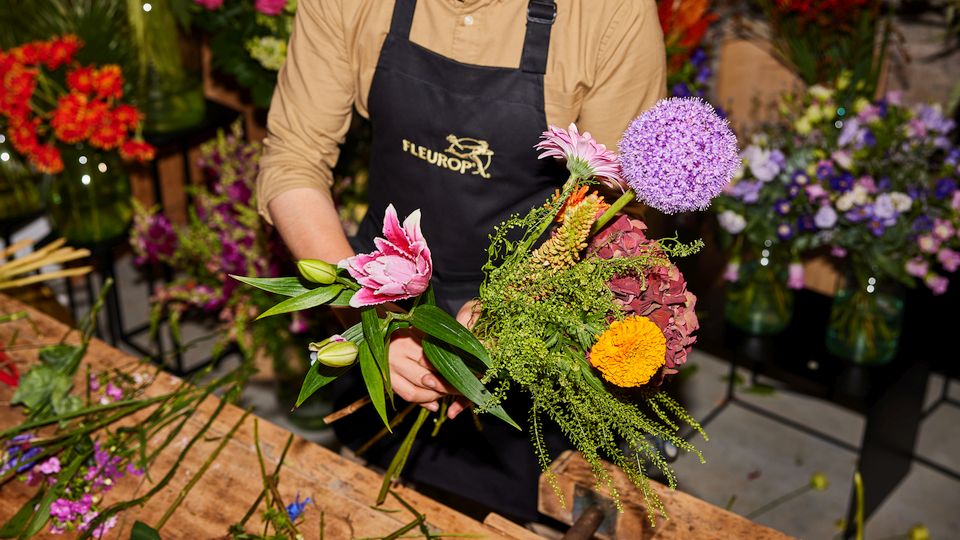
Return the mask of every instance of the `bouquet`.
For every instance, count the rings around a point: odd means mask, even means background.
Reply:
[[[216,315],[226,331],[214,347],[216,354],[232,342],[237,344],[245,358],[252,358],[257,351],[265,351],[273,358],[281,358],[294,332],[298,334],[306,331],[306,321],[300,317],[274,319],[253,327],[252,334],[247,331],[248,323],[273,303],[269,295],[261,291],[237,288],[237,282],[226,277],[231,273],[249,273],[265,276],[279,276],[283,270],[278,261],[288,260],[285,249],[275,234],[264,231],[255,208],[254,191],[261,148],[260,143],[245,143],[240,125],[236,124],[230,134],[220,133],[217,138],[202,147],[199,163],[206,179],[203,184],[190,188],[195,203],[185,227],[175,227],[166,216],[154,210],[138,208],[130,240],[138,265],[163,263],[182,273],[176,280],[159,288],[155,294],[153,318],[155,323],[166,309],[174,334],[178,335],[179,320],[189,309]]]
[[[779,58],[798,75],[801,80],[808,85],[833,83],[844,76],[850,84],[843,85],[845,96],[874,96],[884,64],[892,32],[891,23],[884,14],[881,0],[761,0],[760,4],[770,23],[770,39]]]
[[[78,145],[87,145],[102,152],[118,151],[121,157],[143,162],[153,159],[156,150],[140,138],[142,115],[137,108],[124,102],[124,77],[118,65],[80,65],[73,59],[83,44],[76,36],[68,34],[45,41],[30,42],[9,50],[0,50],[0,80],[3,90],[0,100],[0,127],[6,134],[12,146],[32,166],[42,173],[57,174],[64,170],[63,152],[74,152]]]
[[[564,158],[571,177],[546,205],[503,222],[492,236],[479,297],[480,312],[472,332],[434,305],[430,288],[432,261],[427,239],[421,235],[419,210],[401,221],[391,205],[385,213],[383,237],[375,239],[377,252],[353,256],[335,266],[315,259],[298,262],[302,278],[236,278],[242,282],[288,297],[260,317],[325,305],[360,307],[361,322],[343,333],[309,345],[313,366],[304,380],[300,401],[358,363],[372,403],[389,430],[388,404],[392,399],[386,345],[393,331],[413,326],[424,334],[423,350],[433,367],[473,404],[475,413],[487,413],[519,428],[507,409],[506,389],[518,388],[530,395],[533,405],[526,423],[534,450],[548,475],[550,459],[540,439],[543,417],[553,419],[592,465],[598,481],[617,495],[601,459],[610,459],[641,488],[652,506],[664,510],[646,480],[648,467],[660,468],[674,485],[673,471],[645,436],[657,435],[690,452],[697,450],[677,433],[680,423],[700,427],[676,402],[657,388],[685,360],[697,326],[693,297],[670,257],[694,253],[701,244],[684,245],[674,239],[648,240],[642,223],[622,217],[610,223],[628,202],[636,199],[667,213],[705,208],[731,178],[739,163],[735,136],[709,105],[697,99],[663,100],[631,124],[620,143],[618,156],[575,128],[549,128],[539,145],[540,157]],[[424,408],[387,474],[379,501],[402,466],[413,438],[429,412]],[[599,182],[622,188],[624,194],[610,206],[590,188]],[[379,314],[376,305],[413,298],[410,312]],[[547,241],[536,243],[550,230]]]
[[[296,7],[296,0],[192,0],[202,9],[196,10],[193,21],[210,35],[209,45],[212,53],[214,67],[234,77],[241,86],[248,89],[255,105],[262,108],[269,107],[278,72],[285,59],[287,44],[291,35]]]
[[[707,48],[703,44],[703,39],[710,25],[717,19],[717,15],[709,11],[710,0],[659,0],[658,5],[658,14],[664,36],[667,58],[667,83],[672,95],[679,97],[707,97],[709,80],[712,76],[711,58]]]

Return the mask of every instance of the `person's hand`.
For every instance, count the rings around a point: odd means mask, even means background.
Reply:
[[[414,330],[399,330],[392,335],[389,347],[389,359],[392,385],[395,393],[408,402],[420,404],[424,408],[435,412],[439,411],[439,400],[446,395],[458,394],[456,390],[440,377],[433,369],[423,354],[419,336]],[[479,313],[478,304],[471,300],[458,311],[457,320],[469,328],[474,324]],[[448,418],[453,419],[466,409],[467,403],[466,399],[460,396],[446,408]]]

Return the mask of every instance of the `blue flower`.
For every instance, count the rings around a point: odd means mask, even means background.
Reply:
[[[791,209],[790,201],[781,199],[775,202],[774,208],[777,213],[781,215],[785,215],[789,213]]]
[[[912,227],[913,231],[920,233],[925,232],[932,230],[934,224],[932,219],[925,215],[921,215],[916,218],[913,223]]]
[[[848,173],[843,173],[843,174],[831,177],[829,181],[831,188],[835,191],[842,193],[846,192],[852,189],[854,184],[854,178],[852,174]]]
[[[791,238],[794,234],[793,228],[787,223],[783,223],[778,226],[776,231],[778,236],[781,240],[787,240]]]
[[[802,190],[801,186],[794,183],[790,183],[787,188],[787,194],[791,199],[798,196]]]
[[[709,61],[709,58],[705,51],[702,47],[699,47],[693,51],[690,57],[690,61],[695,67],[699,67],[705,64]]]
[[[797,218],[797,229],[801,232],[809,232],[813,231],[817,229],[815,222],[814,217],[810,215],[805,215]]]
[[[686,83],[681,82],[676,84],[672,87],[672,95],[676,97],[689,97],[692,95],[690,90]]]
[[[300,499],[300,494],[298,493],[294,502],[291,503],[286,506],[286,511],[291,522],[297,521],[304,512],[307,505],[312,503],[312,498],[309,497],[302,501]]]
[[[834,172],[834,168],[832,162],[825,160],[821,160],[818,164],[816,168],[816,176],[821,180],[829,178],[833,176]]]
[[[792,181],[799,186],[803,186],[809,184],[809,178],[804,170],[796,170],[792,176]]]
[[[875,219],[871,220],[868,226],[869,230],[877,237],[882,236],[885,230],[885,225],[880,221]]]
[[[937,199],[944,199],[953,195],[953,194],[957,189],[957,184],[956,180],[949,178],[944,178],[937,181],[934,190],[934,194]]]

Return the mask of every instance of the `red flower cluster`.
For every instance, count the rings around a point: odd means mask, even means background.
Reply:
[[[68,144],[86,143],[101,150],[118,150],[123,158],[144,161],[152,160],[156,150],[141,139],[131,137],[139,128],[143,116],[135,107],[122,103],[124,79],[120,68],[114,64],[99,67],[74,65],[74,56],[83,44],[76,36],[67,35],[43,42],[31,42],[7,51],[0,50],[0,116],[6,120],[6,130],[13,146],[39,171],[54,174],[63,171],[63,163],[57,141]],[[53,71],[69,65],[66,75],[67,93],[46,94],[51,84],[38,93],[38,81],[47,76],[43,69]]]
[[[716,14],[709,12],[710,0],[658,0],[658,13],[667,49],[674,53],[669,55],[671,62],[670,70],[676,70],[685,63],[694,49],[698,48],[710,24],[719,18]]]
[[[686,282],[680,270],[674,265],[665,266],[656,266],[643,277],[632,275],[616,276],[610,283],[610,287],[627,314],[648,317],[661,329],[666,339],[666,355],[665,364],[650,382],[659,385],[665,376],[677,372],[676,368],[686,362],[687,356],[696,339],[693,335],[700,327],[695,311],[696,296],[686,288]],[[659,245],[645,236],[646,225],[642,222],[621,216],[595,237],[591,242],[589,252],[603,259],[636,256],[660,252]]]
[[[20,375],[15,364],[2,348],[0,348],[0,381],[10,387],[15,388],[19,386]]]

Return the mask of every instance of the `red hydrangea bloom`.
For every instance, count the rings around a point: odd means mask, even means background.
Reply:
[[[655,266],[643,278],[633,275],[616,275],[609,284],[617,300],[623,307],[626,314],[647,317],[661,329],[666,339],[666,363],[651,381],[656,384],[661,383],[665,375],[676,373],[676,368],[686,362],[687,356],[696,339],[693,335],[699,328],[698,319],[695,312],[696,296],[686,288],[686,282],[680,270],[675,265]],[[589,252],[602,259],[636,256],[660,252],[660,246],[644,234],[646,227],[643,222],[621,216],[597,235],[591,242]]]

